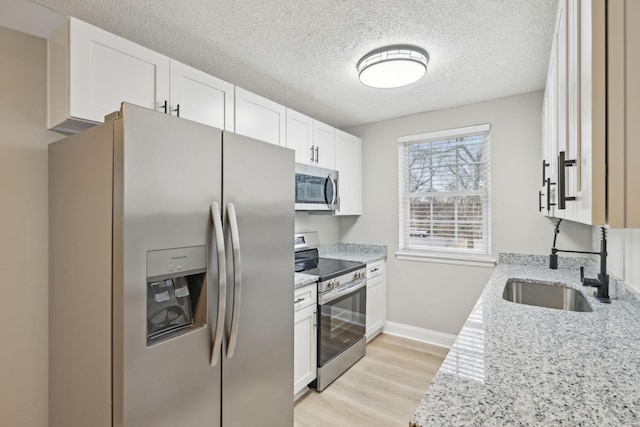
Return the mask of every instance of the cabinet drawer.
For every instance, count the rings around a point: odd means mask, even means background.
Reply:
[[[384,274],[384,260],[380,260],[369,264],[368,263],[366,267],[367,271],[367,279],[369,279]]]
[[[293,290],[294,292],[294,311],[300,310],[312,305],[315,305],[317,301],[317,287],[316,283]]]

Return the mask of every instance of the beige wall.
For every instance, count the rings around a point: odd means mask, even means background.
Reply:
[[[44,39],[0,27],[0,55],[2,62],[0,69],[0,166],[0,270],[2,274],[0,308],[0,424],[15,427],[40,427],[48,425],[48,292],[47,145],[61,136],[45,129],[46,109],[46,44]]]
[[[548,254],[552,243],[553,233],[553,222],[537,213],[537,193],[540,187],[541,173],[541,116],[542,92],[527,94],[444,110],[424,113],[352,128],[346,130],[363,138],[363,215],[358,218],[340,218],[340,236],[342,241],[380,244],[388,246],[387,271],[387,320],[416,327],[452,334],[458,333],[493,270],[488,268],[397,260],[394,255],[398,248],[398,177],[397,138],[402,136],[485,123],[491,123],[491,177],[492,225],[491,240],[493,257],[497,257],[499,252],[510,252]],[[591,239],[590,227],[564,222],[557,246],[566,249],[589,250]]]

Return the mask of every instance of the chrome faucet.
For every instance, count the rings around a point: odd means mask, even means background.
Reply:
[[[557,269],[558,258],[557,253],[561,252],[566,253],[593,254],[600,256],[600,273],[597,274],[597,278],[584,278],[584,267],[580,267],[580,279],[583,285],[597,288],[593,295],[600,301],[604,303],[610,303],[609,290],[609,277],[606,271],[607,243],[606,240],[606,231],[605,227],[601,227],[601,243],[599,252],[564,250],[556,249],[556,242],[560,224],[563,219],[559,219],[555,227],[553,245],[551,250],[549,266],[550,269]]]

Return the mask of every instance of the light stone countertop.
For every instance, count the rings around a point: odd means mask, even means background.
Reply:
[[[319,255],[320,257],[369,263],[385,259],[387,253],[386,246],[362,244],[341,243],[331,244],[320,245],[318,248]],[[314,282],[318,281],[319,277],[302,273],[295,273],[294,282],[294,289],[305,286]]]
[[[640,426],[640,302],[634,293],[614,282],[610,294],[614,299],[611,304],[602,304],[591,295],[595,289],[581,286],[577,265],[584,261],[565,263],[566,269],[551,270],[545,265],[549,257],[532,257],[529,265],[505,263],[510,262],[526,262],[526,257],[501,256],[500,261],[442,365],[411,419],[410,426],[598,426]],[[504,285],[508,278],[521,278],[562,283],[583,292],[593,309],[591,313],[573,312],[513,303],[502,299]],[[585,277],[595,277],[594,265],[585,270]]]
[[[330,244],[320,245],[318,249],[320,257],[350,261],[355,261],[359,262],[370,263],[381,260],[386,259],[387,253],[387,246],[377,245],[346,243],[338,243],[336,244]]]
[[[318,281],[318,276],[310,275],[302,273],[296,273],[298,272],[294,273],[294,289],[295,289],[309,285]]]

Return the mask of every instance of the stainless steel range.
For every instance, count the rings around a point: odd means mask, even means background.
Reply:
[[[318,292],[318,359],[317,379],[309,385],[319,391],[323,390],[357,361],[365,355],[366,346],[365,333],[366,309],[366,267],[364,263],[319,257],[317,246],[318,242],[317,232],[295,234],[295,271],[319,277]]]

